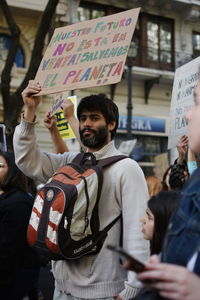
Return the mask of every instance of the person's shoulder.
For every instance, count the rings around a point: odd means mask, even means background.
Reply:
[[[58,153],[53,153],[45,152],[46,154],[47,155],[51,157],[52,159],[54,158],[58,160],[61,160],[67,163],[71,162],[80,152],[65,152],[61,154],[60,153],[56,154]]]
[[[25,216],[30,213],[33,205],[34,199],[31,195],[19,189],[12,189],[12,190],[5,192],[4,195],[5,201],[0,201],[4,203],[3,208],[12,215],[18,215],[22,217]]]
[[[78,155],[79,152],[65,152],[61,154],[59,153],[57,153],[43,152],[43,154],[47,159],[48,164],[46,164],[46,167],[52,167],[52,171],[54,171],[50,174],[47,175],[51,175],[50,176],[46,178],[45,177],[46,181],[53,175],[56,170],[72,162],[74,158]],[[42,180],[39,181],[43,182]]]
[[[123,156],[125,157],[117,162],[122,166],[127,166],[127,167],[129,166],[131,168],[138,168],[138,167],[140,168],[138,163],[136,161],[125,155]],[[121,155],[120,153],[119,155]]]
[[[22,190],[18,188],[13,188],[5,193],[5,197],[8,202],[18,205],[21,203],[24,203],[28,205],[28,204],[32,204],[34,200],[34,196],[33,195]]]
[[[120,174],[123,175],[123,174],[125,175],[127,174],[134,175],[138,174],[139,175],[143,173],[141,168],[138,163],[134,160],[128,157],[127,157],[123,159],[122,159],[117,162],[113,164],[113,171],[115,171],[115,169],[120,176]]]
[[[17,188],[11,188],[7,190],[2,194],[5,199],[16,199],[16,196],[20,196],[21,197],[25,195],[26,193],[19,188],[15,187]]]

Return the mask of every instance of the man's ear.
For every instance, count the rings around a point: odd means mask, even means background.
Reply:
[[[115,128],[116,124],[116,122],[114,121],[108,124],[108,129],[110,132]]]

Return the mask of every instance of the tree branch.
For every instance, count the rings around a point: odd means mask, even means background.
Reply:
[[[4,105],[8,98],[9,100],[10,90],[11,72],[15,59],[17,51],[19,45],[20,31],[19,27],[17,26],[7,3],[5,0],[1,0],[0,3],[0,7],[1,7],[7,22],[11,35],[11,46],[9,50],[8,49],[8,54],[6,60],[2,73],[1,78],[1,86],[0,86],[2,94],[3,101]]]
[[[29,80],[34,78],[42,58],[43,51],[45,38],[49,30],[59,0],[49,0],[42,15],[39,27],[38,28],[32,53],[29,67],[24,79],[20,85],[12,95],[10,92],[11,71],[14,62],[19,44],[20,31],[18,26],[16,25],[13,17],[6,0],[0,0],[0,7],[1,7],[5,17],[12,37],[12,41],[1,77],[1,84],[0,88],[2,93],[4,112],[4,122],[6,126],[7,137],[9,138],[9,148],[12,149],[12,137],[14,129],[17,124],[18,118],[22,108],[23,104],[21,93],[27,85]]]
[[[23,81],[16,92],[21,93],[27,85],[28,81],[29,80],[34,78],[36,74],[37,70],[42,59],[45,37],[49,30],[52,20],[53,16],[54,16],[57,5],[59,1],[60,0],[49,0],[49,1],[43,13],[37,33],[35,40],[34,47],[33,49],[29,67],[25,77]]]

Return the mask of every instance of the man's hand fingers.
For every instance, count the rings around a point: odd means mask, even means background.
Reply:
[[[39,83],[32,80],[30,80],[27,87],[26,87],[22,93],[22,95],[27,96],[31,96],[31,95],[39,93],[41,91],[41,87]]]

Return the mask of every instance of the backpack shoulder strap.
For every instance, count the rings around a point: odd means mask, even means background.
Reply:
[[[88,152],[82,153],[82,152],[80,153],[76,156],[75,157],[72,161],[72,163],[77,164],[83,166],[85,165],[83,164],[90,162],[89,165],[93,166],[97,164],[97,162],[96,157],[92,154],[94,153]]]
[[[105,167],[110,165],[114,163],[123,159],[129,158],[127,157],[129,156],[121,155],[116,155],[114,156],[113,156],[99,160],[98,159],[98,163],[97,164],[102,167]]]
[[[73,159],[71,163],[74,163],[79,165],[80,164],[82,159],[83,159],[84,155],[85,154],[81,152],[77,154]]]
[[[117,155],[106,158],[96,161],[96,160],[95,156],[91,153],[89,152],[85,152],[87,153],[80,153],[77,155],[75,157],[71,162],[79,165],[83,165],[86,160],[91,159],[91,164],[94,165],[98,164],[99,166],[104,167],[108,166],[118,161],[123,159],[128,158],[128,156],[122,155]]]
[[[106,236],[107,233],[113,226],[122,216],[122,214],[119,215],[101,231],[100,231],[98,239],[100,240],[101,238]]]

